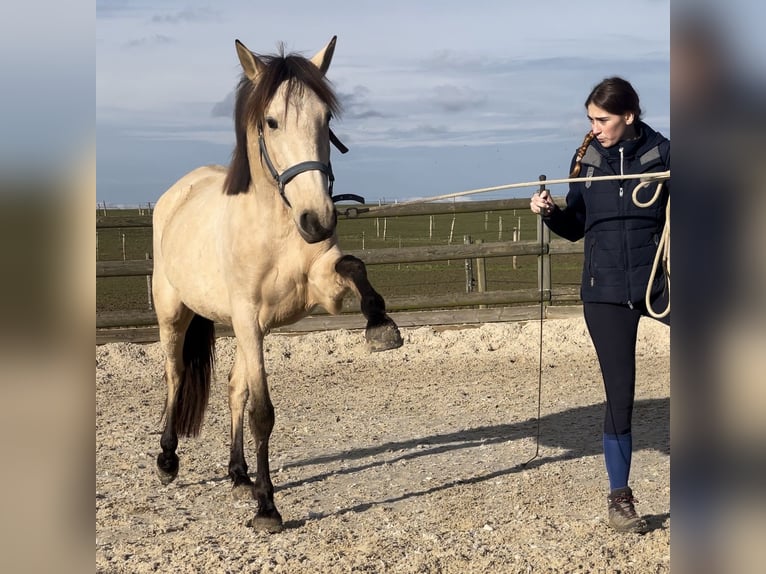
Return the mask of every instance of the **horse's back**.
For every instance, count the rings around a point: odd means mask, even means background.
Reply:
[[[226,173],[226,167],[218,165],[209,165],[197,168],[183,176],[172,185],[158,200],[153,211],[153,228],[162,230],[175,212],[194,195],[218,187],[222,188]]]

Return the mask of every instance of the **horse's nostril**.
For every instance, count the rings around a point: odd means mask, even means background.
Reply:
[[[302,229],[308,233],[313,234],[319,226],[318,219],[314,213],[310,212],[303,212],[300,216],[300,225]]]
[[[306,211],[299,216],[299,224],[302,236],[310,243],[321,241],[328,238],[332,234],[334,226],[327,228],[322,225],[319,219],[314,212]]]

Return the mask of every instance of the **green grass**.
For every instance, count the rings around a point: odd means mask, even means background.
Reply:
[[[448,244],[453,218],[451,214],[433,216],[433,235],[429,239],[429,216],[416,216],[358,219],[340,219],[338,226],[339,243],[343,250],[390,248]],[[417,296],[464,293],[466,281],[464,259],[448,261],[411,264],[368,265],[368,272],[371,282],[384,297]],[[512,240],[514,227],[521,226],[520,240],[534,240],[536,236],[536,218],[527,210],[502,211],[457,214],[452,232],[452,244],[462,244],[465,235],[488,242],[498,241],[500,234],[500,217],[502,217],[502,240]],[[136,310],[148,309],[146,277],[97,278],[97,311]],[[537,287],[537,256],[518,256],[515,270],[511,257],[486,258],[487,290],[513,290]],[[127,228],[123,229],[104,229],[98,231],[98,260],[123,260],[123,233],[125,238],[125,259],[143,259],[152,253],[151,228]],[[579,285],[582,260],[582,255],[560,255],[552,257],[552,278],[554,286]],[[111,214],[136,215],[138,210],[116,211],[112,210]]]

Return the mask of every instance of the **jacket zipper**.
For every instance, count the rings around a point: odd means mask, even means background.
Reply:
[[[619,148],[620,156],[620,175],[624,177],[624,149],[622,146]],[[623,180],[621,180],[620,183],[619,193],[619,197],[622,198],[624,193],[623,188]]]
[[[624,261],[626,273],[627,293],[628,294],[627,303],[630,309],[633,309],[633,304],[630,298],[630,293],[631,293],[628,262],[628,247],[627,233],[626,235],[624,220],[621,219],[621,223],[623,239],[624,255]],[[620,156],[620,175],[624,177],[624,147],[620,146],[619,150]],[[620,211],[622,207],[622,200],[624,193],[623,180],[620,180],[619,194],[620,200]]]

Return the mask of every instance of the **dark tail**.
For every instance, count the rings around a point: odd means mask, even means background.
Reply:
[[[195,436],[199,434],[209,396],[211,375],[214,367],[215,347],[215,333],[213,321],[195,314],[186,333],[183,350],[184,375],[177,393],[174,418],[176,431],[179,436]]]

